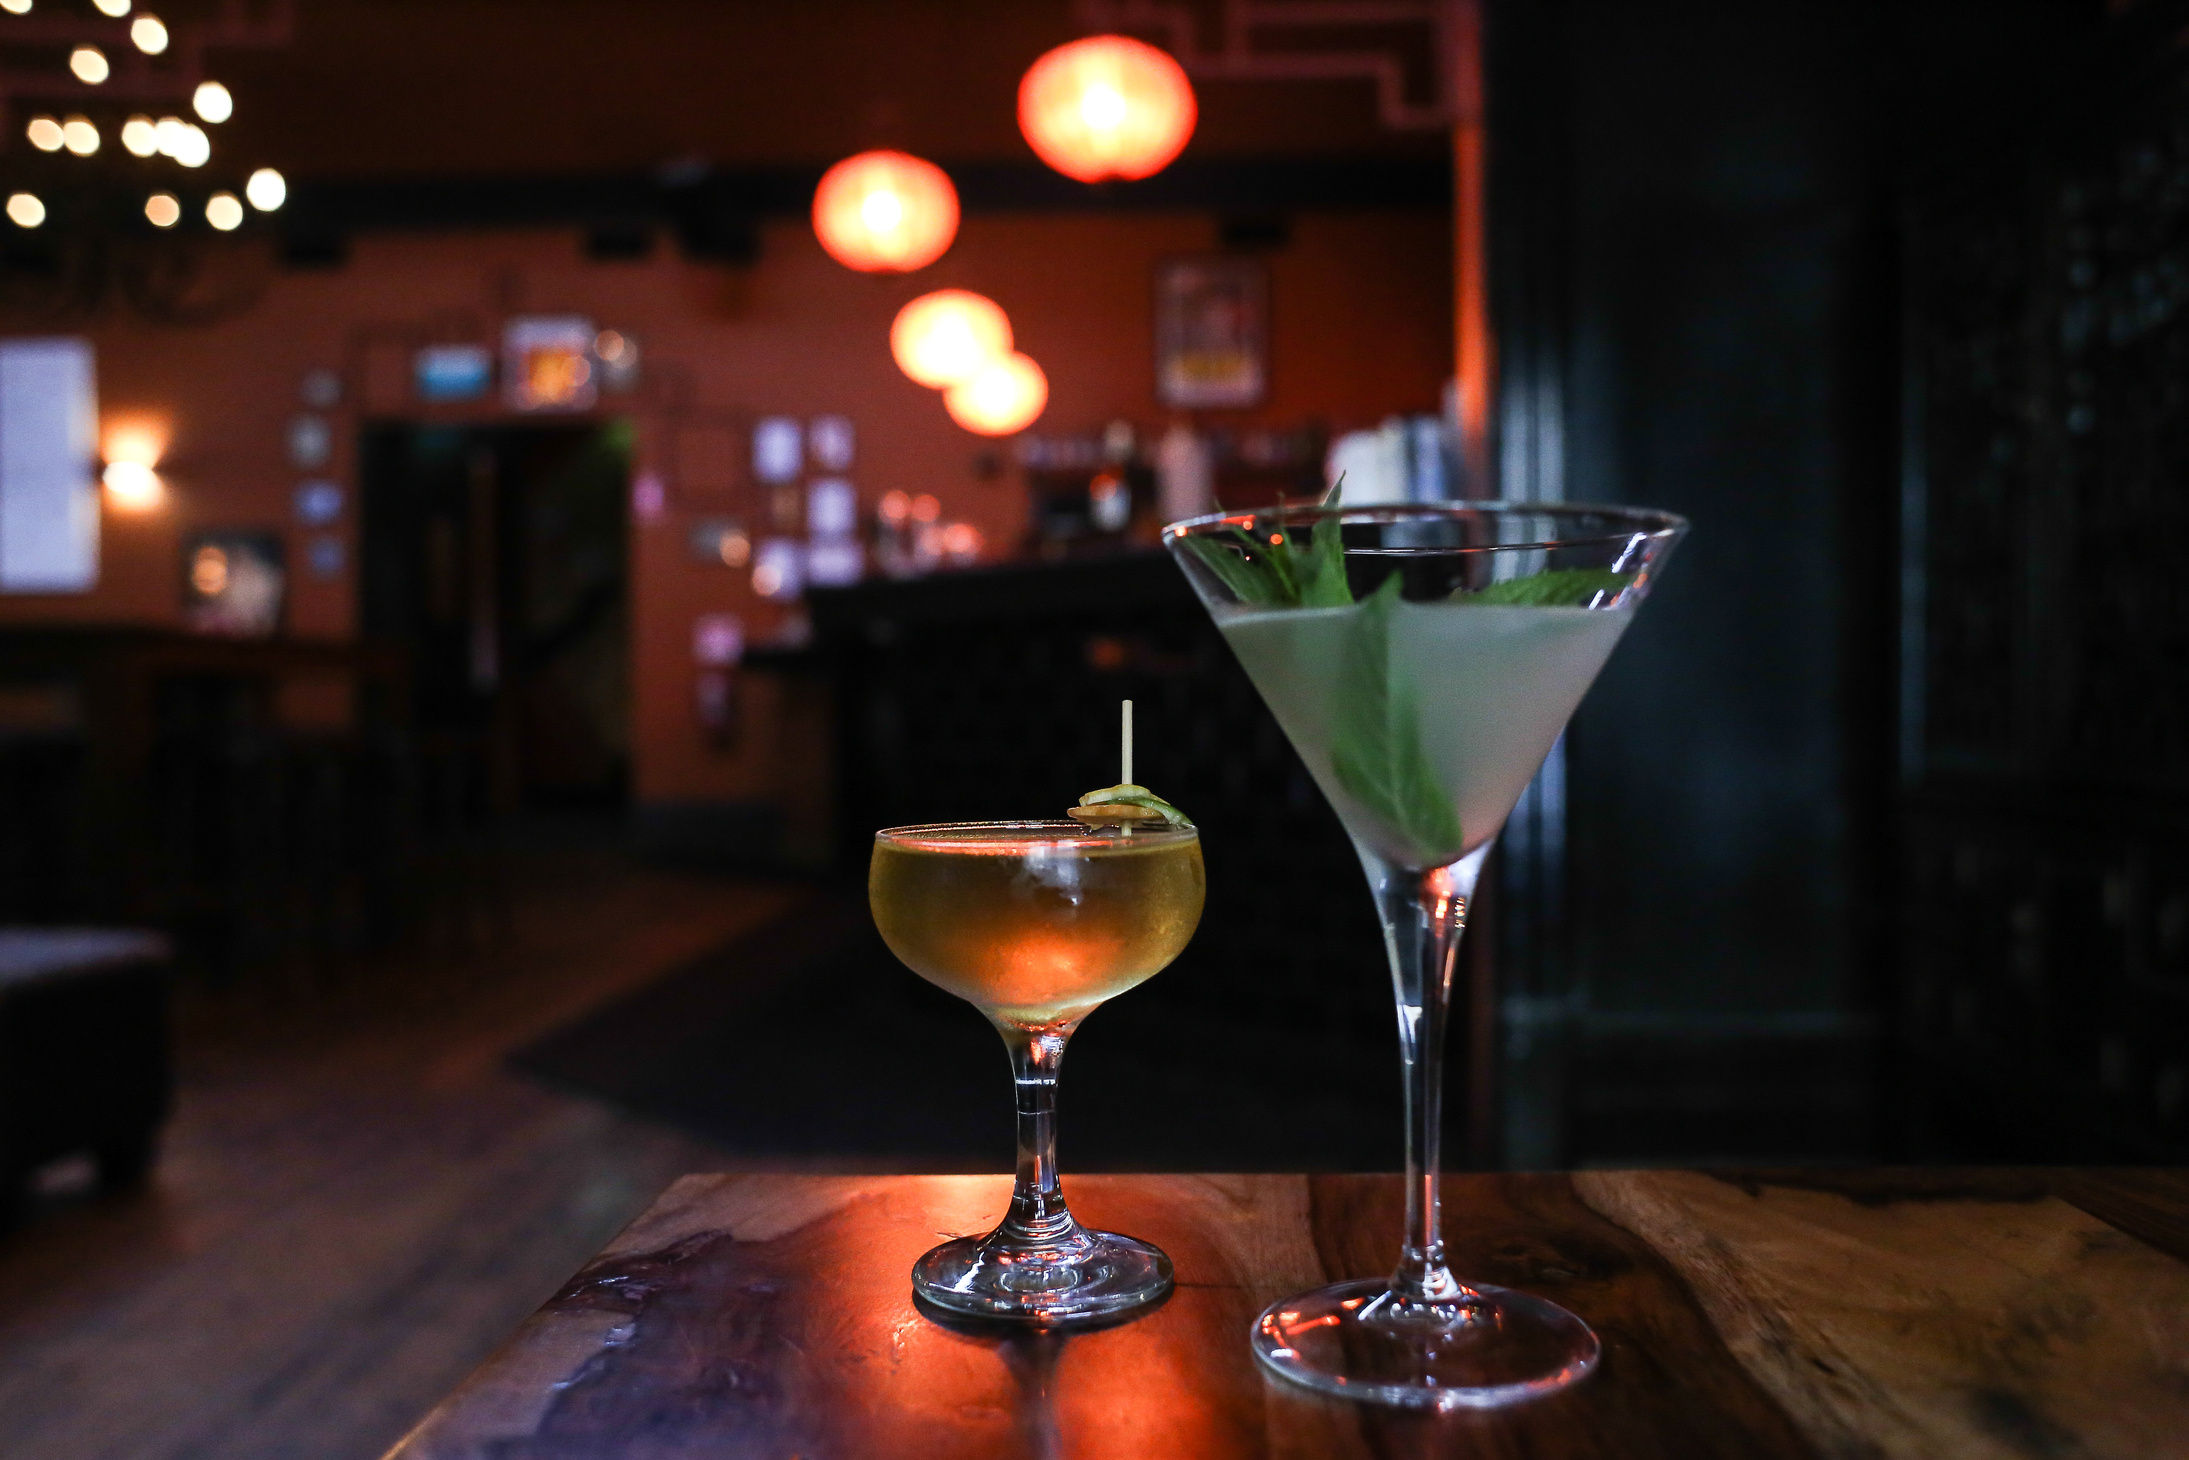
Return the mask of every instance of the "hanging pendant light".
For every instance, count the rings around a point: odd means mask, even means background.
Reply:
[[[882,150],[858,154],[834,165],[824,175],[813,199],[813,224],[824,249],[842,265],[865,272],[910,272],[931,263],[952,245],[959,221],[957,192],[946,174],[933,164],[901,152]]]
[[[1059,172],[1082,181],[1147,178],[1171,163],[1191,136],[1197,120],[1197,103],[1190,83],[1178,62],[1164,51],[1128,37],[1105,34],[1069,43],[1042,55],[1021,79],[1018,106],[1021,131],[1040,158]]]
[[[1045,375],[1032,359],[1021,353],[1012,353],[945,392],[946,410],[961,427],[981,435],[1000,436],[1013,434],[1031,425],[1045,409],[1049,394]]]
[[[1011,353],[1013,338],[1007,315],[992,300],[968,290],[946,289],[923,295],[904,306],[893,321],[890,336],[891,353],[902,371],[916,383],[933,388],[946,388],[961,383]]]

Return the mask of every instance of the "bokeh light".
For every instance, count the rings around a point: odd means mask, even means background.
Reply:
[[[26,128],[27,137],[34,147],[45,152],[56,152],[65,145],[66,135],[62,124],[50,116],[39,116],[31,119]]]
[[[182,211],[179,199],[171,193],[159,192],[153,194],[147,199],[144,210],[146,218],[157,227],[166,228],[174,226],[180,219]]]
[[[902,371],[917,384],[944,389],[968,379],[1011,352],[1013,339],[1008,317],[992,300],[967,290],[945,289],[920,296],[904,306],[894,318],[890,335],[891,354]]]
[[[168,30],[158,17],[146,13],[132,22],[130,33],[132,42],[145,54],[158,55],[166,52],[170,39]]]
[[[254,208],[268,212],[278,210],[286,200],[286,184],[283,175],[275,169],[268,167],[255,170],[246,182],[245,195]]]
[[[46,219],[46,207],[38,197],[28,192],[15,192],[8,197],[5,208],[8,218],[18,226],[28,229],[40,226]]]
[[[1048,392],[1047,378],[1036,363],[1023,353],[1013,353],[945,392],[945,406],[953,420],[966,429],[982,435],[998,436],[1013,434],[1032,424],[1046,407]]]
[[[906,272],[930,264],[951,246],[958,227],[960,203],[948,176],[933,164],[901,152],[882,150],[858,154],[829,168],[817,189],[812,210],[813,226],[826,252],[845,266],[866,272]]]
[[[199,84],[193,95],[192,105],[198,116],[208,123],[225,123],[233,114],[233,98],[228,89],[218,81],[208,80]]]
[[[95,85],[104,83],[111,75],[111,67],[103,52],[95,46],[82,45],[74,48],[69,55],[69,67],[73,74],[84,83]]]
[[[208,223],[217,230],[225,232],[232,231],[241,225],[246,216],[242,201],[231,192],[221,191],[212,195],[206,203],[205,212]]]
[[[151,119],[140,114],[129,117],[123,125],[119,136],[124,148],[133,155],[141,158],[155,155],[159,150],[157,129]]]
[[[1105,34],[1069,43],[1042,55],[1021,79],[1018,103],[1020,129],[1041,160],[1061,173],[1082,181],[1147,178],[1169,164],[1189,141],[1197,121],[1197,100],[1182,67],[1166,52],[1128,37]]]
[[[62,125],[64,143],[69,151],[78,156],[91,156],[99,150],[101,139],[97,128],[86,116],[74,115],[67,118]]]

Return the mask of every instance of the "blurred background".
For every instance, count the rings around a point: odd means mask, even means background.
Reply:
[[[870,931],[861,879],[872,829],[913,820],[1052,814],[1115,775],[1116,701],[1137,701],[1140,776],[1201,823],[1212,882],[1203,930],[1177,967],[1093,1019],[1074,1047],[1063,1158],[1069,1169],[1390,1169],[1400,1160],[1388,984],[1358,868],[1327,808],[1155,539],[1167,519],[1315,496],[1342,471],[1349,502],[1484,498],[1632,502],[1686,513],[1694,533],[1510,823],[1473,919],[1447,1129],[1456,1166],[2181,1161],[2189,1151],[2189,596],[2166,548],[2187,525],[2189,6],[2164,0],[1322,0],[813,0],[0,0],[0,1356],[1,1452],[49,1456],[376,1455],[670,1178],[689,1169],[1005,1170],[1011,1150],[1003,1061],[977,1017],[898,968]]]

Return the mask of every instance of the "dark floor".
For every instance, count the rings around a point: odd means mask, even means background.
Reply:
[[[791,890],[641,870],[605,853],[566,846],[517,854],[511,936],[468,957],[421,948],[343,968],[337,980],[250,979],[221,994],[184,997],[179,1102],[152,1189],[130,1197],[49,1197],[34,1223],[0,1243],[0,1456],[42,1460],[370,1460],[384,1451],[612,1233],[679,1173],[734,1164],[720,1148],[510,1073],[508,1053],[779,915],[799,896]]]

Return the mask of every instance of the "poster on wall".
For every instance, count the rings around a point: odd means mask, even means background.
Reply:
[[[183,615],[186,626],[197,632],[238,638],[268,638],[280,629],[286,586],[281,540],[275,532],[226,530],[195,534],[186,541],[184,554]]]
[[[1193,257],[1164,260],[1157,268],[1155,296],[1156,386],[1160,403],[1178,409],[1230,409],[1258,406],[1266,395],[1269,370],[1269,286],[1266,266],[1258,259],[1232,257]]]

